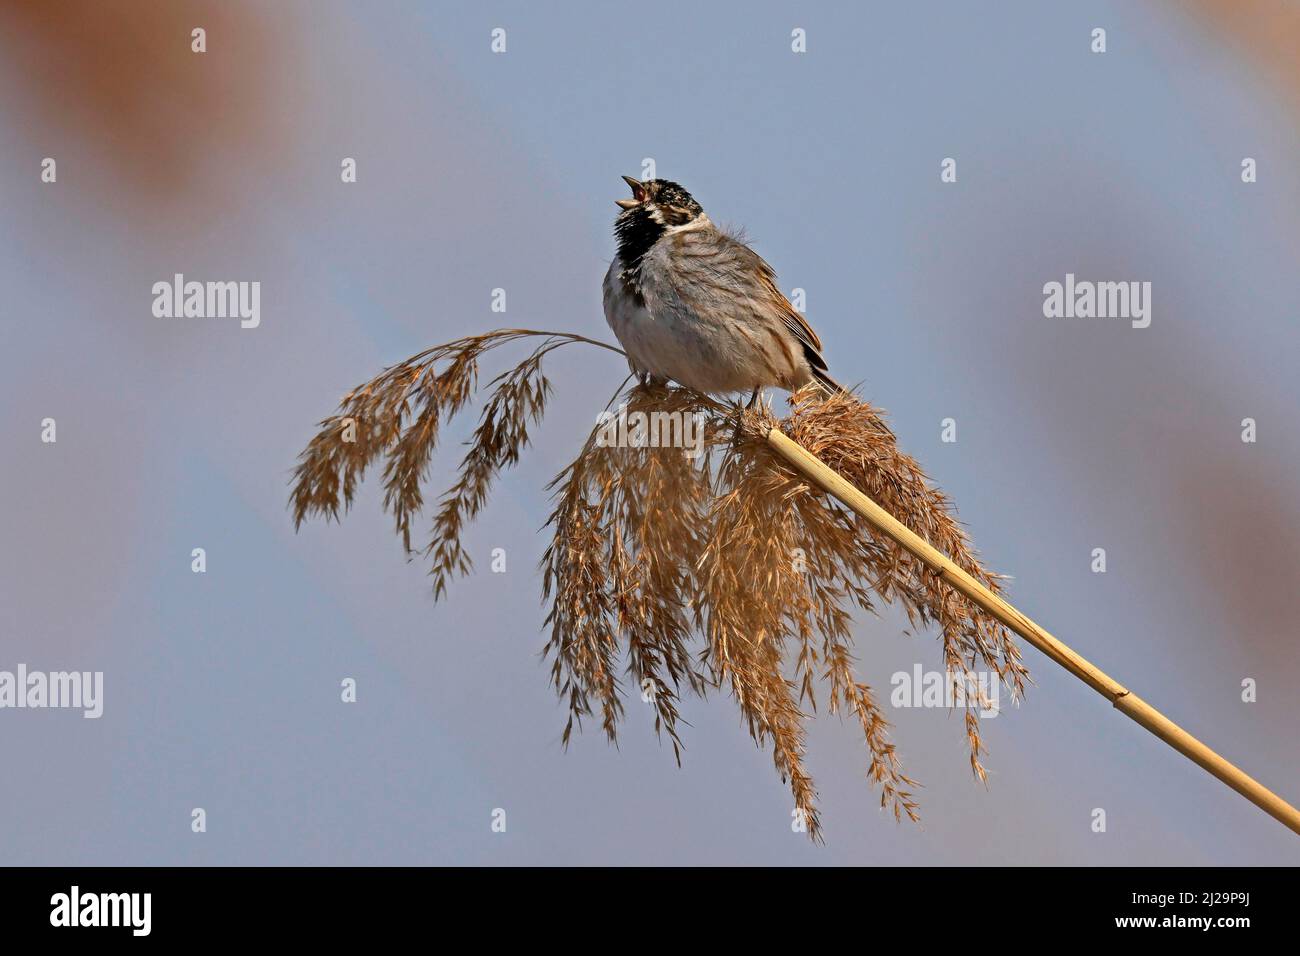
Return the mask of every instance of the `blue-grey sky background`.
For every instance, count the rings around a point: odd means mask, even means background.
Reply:
[[[501,325],[563,329],[610,339],[599,305],[620,181],[649,157],[721,221],[743,226],[786,290],[801,286],[836,375],[888,410],[901,442],[950,495],[990,566],[1013,576],[1010,599],[1072,646],[1283,795],[1300,800],[1300,663],[1294,609],[1300,553],[1300,431],[1296,426],[1300,180],[1296,101],[1200,4],[382,3],[0,5],[0,278],[6,290],[0,314],[0,669],[104,670],[105,714],[0,710],[0,864],[1296,864],[1296,836],[1108,707],[1098,696],[1026,648],[1035,682],[1023,707],[985,722],[990,782],[971,779],[959,715],[926,708],[891,712],[905,768],[922,782],[920,828],[881,815],[855,727],[822,715],[808,741],[828,842],[818,848],[790,830],[790,796],[725,695],[689,701],[681,770],[634,697],[617,750],[592,726],[563,751],[564,709],[548,685],[538,574],[549,478],[569,460],[626,370],[606,352],[568,350],[550,367],[557,393],[529,456],[500,482],[468,541],[481,569],[434,606],[421,563],[406,564],[372,480],[342,524],[293,528],[285,504],[294,457],[345,390],[428,345]],[[262,282],[262,323],[153,317],[151,285],[174,275]],[[1152,282],[1153,323],[1044,319],[1041,286],[1065,277]],[[893,612],[857,623],[860,677],[887,692],[894,671],[942,666],[934,634],[907,637]],[[432,488],[446,485],[459,450],[449,439],[433,468]],[[189,53],[190,27],[208,28],[208,53]],[[58,159],[58,184],[38,180],[44,156]],[[340,183],[341,158],[356,157],[359,182]],[[358,703],[339,702],[342,678],[358,680]],[[1258,419],[1259,442],[1240,442],[1242,418]],[[1089,52],[1092,28],[1107,29],[1108,53]],[[507,574],[487,572],[495,547],[507,549]],[[1108,573],[1090,572],[1092,548],[1107,548]],[[958,182],[940,184],[942,158],[957,159]],[[207,574],[190,573],[193,547],[207,549]],[[40,443],[44,417],[58,420],[58,443]],[[957,419],[958,442],[940,442],[940,420]],[[1244,156],[1258,160],[1259,182],[1240,181]],[[207,833],[190,832],[191,808],[207,810]],[[790,52],[792,28],[807,30],[807,54]],[[1258,680],[1258,703],[1241,702],[1242,679]],[[507,30],[507,53],[490,52],[492,28]],[[509,294],[505,316],[489,311],[495,287]],[[495,807],[507,810],[507,833],[490,832]],[[1107,810],[1107,833],[1091,832],[1096,807]]]

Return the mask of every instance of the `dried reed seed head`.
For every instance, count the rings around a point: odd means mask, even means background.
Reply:
[[[603,447],[591,433],[577,458],[553,480],[552,541],[541,562],[552,683],[570,711],[562,740],[596,713],[609,740],[616,739],[628,685],[654,707],[656,733],[667,734],[680,762],[680,693],[727,689],[757,744],[768,746],[813,839],[821,837],[815,787],[804,766],[805,724],[822,688],[830,712],[857,718],[868,754],[867,776],[895,817],[917,820],[916,783],[903,773],[883,711],[871,688],[854,676],[851,609],[874,610],[878,601],[900,604],[913,626],[937,630],[946,669],[964,676],[980,666],[997,673],[1017,698],[1028,676],[1009,632],[894,542],[806,481],[770,450],[766,431],[780,428],[984,584],[997,591],[1000,578],[982,566],[946,499],[898,444],[878,411],[847,394],[827,398],[811,388],[790,397],[791,415],[778,421],[767,406],[746,410],[679,387],[641,383],[621,396],[628,411],[697,415],[704,423],[704,453],[693,459],[674,447]],[[367,468],[383,457],[384,503],[409,554],[411,522],[424,508],[423,486],[441,428],[470,403],[482,354],[505,344],[533,338],[536,347],[524,360],[494,379],[455,483],[439,499],[427,548],[435,596],[473,567],[460,535],[485,505],[495,475],[519,460],[550,393],[541,362],[554,347],[589,340],[565,334],[502,330],[437,346],[389,369],[349,394],[303,452],[295,472],[291,504],[296,525],[313,514],[333,518],[348,507]],[[976,700],[967,697],[964,722],[973,774],[985,779]]]

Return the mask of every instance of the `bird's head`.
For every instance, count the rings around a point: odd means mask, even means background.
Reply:
[[[622,211],[619,216],[620,221],[630,219],[645,219],[665,227],[685,225],[704,213],[699,203],[678,183],[662,179],[655,179],[642,182],[627,176],[622,176],[632,191],[632,197],[615,201]]]
[[[615,201],[621,210],[615,222],[615,236],[619,245],[619,255],[626,269],[636,269],[642,258],[667,229],[685,225],[705,216],[702,207],[683,187],[672,181],[657,179],[642,182],[625,175],[623,178],[632,190],[632,197]]]

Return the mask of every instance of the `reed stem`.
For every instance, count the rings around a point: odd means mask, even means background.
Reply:
[[[1117,709],[1294,831],[1300,835],[1300,811],[1163,715],[1163,714],[1095,666],[961,569],[951,559],[922,539],[825,463],[776,428],[767,431],[767,439],[774,451],[809,481],[831,495],[927,565],[962,594],[1108,700]]]

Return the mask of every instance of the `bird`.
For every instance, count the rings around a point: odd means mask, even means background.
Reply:
[[[623,175],[633,196],[615,201],[620,210],[613,227],[617,250],[603,281],[603,306],[607,321],[626,353],[631,371],[644,381],[674,382],[703,393],[718,395],[751,392],[750,408],[764,387],[778,387],[793,392],[813,381],[828,395],[844,391],[829,374],[818,335],[778,288],[774,270],[737,235],[716,226],[689,192],[676,182],[663,179],[640,181]]]

